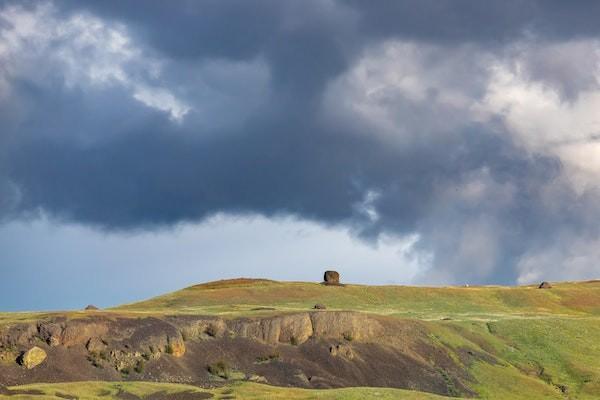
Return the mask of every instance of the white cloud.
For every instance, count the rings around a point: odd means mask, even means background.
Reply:
[[[522,53],[507,61],[499,60],[492,70],[492,75],[487,87],[487,92],[480,107],[492,116],[500,116],[515,142],[532,153],[538,153],[557,157],[562,161],[566,176],[580,194],[591,186],[597,186],[600,175],[600,148],[598,142],[600,135],[600,88],[593,84],[586,88],[580,88],[576,98],[566,99],[560,94],[560,88],[542,79],[532,79],[525,66],[527,53]],[[598,75],[600,71],[600,41],[590,44],[595,50],[590,52],[588,56],[597,60],[592,64],[596,70],[588,71],[589,75]],[[575,64],[579,60],[571,60]],[[581,44],[573,43],[575,47]]]
[[[494,54],[484,49],[465,46],[450,48],[408,41],[390,41],[367,51],[348,72],[332,82],[327,91],[323,105],[325,112],[343,120],[352,119],[364,125],[362,131],[394,144],[407,145],[424,140],[436,140],[445,135],[450,135],[474,124],[482,123],[502,135],[508,133],[515,144],[532,153],[560,158],[564,167],[564,177],[579,194],[600,182],[600,68],[600,41],[585,39],[558,43],[518,42]],[[494,128],[499,121],[505,129]]]
[[[489,58],[468,46],[449,50],[443,47],[408,41],[389,41],[367,51],[350,70],[330,84],[324,98],[323,110],[342,119],[358,119],[367,126],[363,130],[392,143],[406,144],[423,137],[433,138],[437,135],[450,134],[472,122],[471,110],[477,103],[477,92],[480,81],[476,75],[484,71]],[[465,63],[470,57],[471,63]]]
[[[525,284],[536,283],[541,281],[578,280],[596,279],[600,274],[600,264],[597,263],[600,256],[600,240],[590,240],[568,237],[564,237],[560,243],[553,247],[533,250],[529,252],[522,258],[517,266],[518,275],[517,284]]]
[[[181,121],[191,108],[187,105],[179,100],[168,91],[163,89],[150,87],[142,85],[136,85],[133,96],[137,100],[150,107],[167,112],[171,115],[171,118],[177,121]]]
[[[376,209],[375,203],[380,196],[379,192],[372,190],[368,190],[365,194],[363,200],[354,206],[355,210],[362,216],[364,217],[371,223],[377,222],[381,218]]]
[[[130,92],[132,97],[149,107],[165,112],[175,121],[180,121],[191,108],[170,89],[161,83],[162,60],[146,55],[142,49],[134,43],[124,26],[114,23],[108,23],[89,14],[77,14],[61,20],[52,5],[48,3],[42,3],[31,9],[27,9],[16,6],[7,6],[0,10],[0,21],[5,25],[0,30],[0,98],[8,99],[10,89],[10,81],[15,78],[26,78],[42,85],[54,74],[62,76],[67,87],[77,87],[90,88],[117,85]]]

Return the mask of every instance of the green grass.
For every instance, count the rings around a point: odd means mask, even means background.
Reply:
[[[0,395],[0,399],[8,399],[12,400],[21,399],[43,400],[50,399],[55,400],[64,399],[66,395],[79,398],[81,400],[86,400],[107,399],[116,398],[119,393],[126,392],[141,397],[147,396],[155,393],[162,392],[166,394],[170,394],[189,391],[194,392],[206,392],[208,391],[194,386],[179,384],[144,382],[93,382],[54,383],[50,384],[43,383],[18,386],[9,388],[10,390],[23,391],[31,391],[42,392],[39,394],[28,394],[4,396]]]
[[[111,310],[150,313],[185,313],[230,316],[258,315],[311,309],[317,303],[325,304],[328,310],[351,310],[421,319],[439,319],[444,317],[494,319],[519,316],[524,317],[551,315],[579,316],[600,315],[600,282],[566,283],[555,285],[553,289],[541,290],[533,286],[507,287],[427,287],[350,285],[342,286],[326,286],[316,283],[294,282],[279,282],[263,280],[230,280],[195,286],[148,300],[116,307]],[[275,310],[264,310],[264,308],[275,308]]]
[[[215,399],[226,396],[232,398],[248,400],[280,399],[285,400],[307,400],[311,399],[332,400],[366,400],[370,399],[387,400],[397,399],[404,400],[441,400],[450,398],[431,394],[406,390],[383,388],[353,388],[318,390],[291,388],[282,388],[247,382],[240,382],[214,389],[204,389],[188,385],[144,382],[75,382],[73,383],[43,384],[26,385],[9,388],[13,390],[38,391],[42,394],[29,394],[5,396],[0,395],[0,399],[15,400],[64,400],[65,396],[77,397],[81,400],[104,400],[115,398],[119,392],[131,393],[142,398],[152,394],[162,392],[166,394],[172,394],[180,392],[205,392],[213,394]]]
[[[466,321],[428,322],[426,326],[430,334],[431,342],[438,347],[446,348],[452,356],[460,349],[468,348],[493,357],[498,364],[476,362],[467,368],[477,381],[472,387],[482,398],[503,399],[567,398],[574,399],[600,399],[600,318],[595,317],[581,318],[547,317],[534,319],[512,318],[495,321],[491,332],[486,321]]]

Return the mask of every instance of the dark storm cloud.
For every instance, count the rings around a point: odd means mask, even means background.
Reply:
[[[400,36],[443,42],[461,41],[484,42],[499,42],[517,38],[527,31],[549,39],[597,35],[600,30],[593,17],[600,12],[600,3],[587,0],[568,2],[557,0],[540,1],[526,0],[488,1],[464,0],[454,0],[394,1],[366,2],[358,0],[352,0],[348,3],[360,10],[361,19],[361,28],[368,32],[379,35]]]
[[[377,128],[352,120],[340,121],[323,115],[321,101],[330,84],[353,66],[369,47],[391,39],[411,40],[444,48],[469,44],[486,51],[501,52],[514,40],[530,35],[551,41],[598,35],[596,20],[600,6],[597,2],[469,1],[370,2],[196,1],[167,2],[163,1],[73,2],[56,2],[62,19],[82,12],[123,25],[147,55],[166,60],[166,71],[187,71],[164,79],[167,87],[180,88],[183,98],[193,102],[194,93],[205,89],[178,78],[193,73],[202,61],[265,62],[270,79],[261,110],[233,126],[195,125],[194,109],[179,123],[133,99],[124,88],[66,88],[59,70],[49,83],[21,77],[10,80],[17,110],[9,115],[0,111],[4,151],[0,151],[0,194],[13,199],[0,202],[0,211],[14,218],[43,211],[64,219],[113,230],[153,228],[202,219],[217,212],[289,214],[329,224],[348,224],[367,239],[384,232],[421,235],[420,249],[433,253],[440,282],[461,280],[513,282],[517,277],[516,264],[526,251],[552,243],[552,230],[568,230],[587,238],[597,234],[584,215],[597,212],[591,197],[577,197],[556,181],[562,166],[554,156],[528,154],[492,124],[468,123],[448,133],[396,147],[365,130]],[[465,185],[474,180],[485,186],[486,193],[473,203],[460,197]],[[490,254],[458,251],[470,238],[461,236],[466,230],[488,241],[479,247]],[[256,98],[241,98],[229,111],[224,106],[215,119],[236,120],[238,108],[258,102]],[[559,185],[553,208],[543,203],[548,185]],[[556,76],[556,67],[549,72],[537,64],[530,70],[542,78]],[[512,202],[497,201],[508,183],[516,194]],[[470,256],[488,257],[486,271],[477,274],[480,262]],[[362,208],[373,207],[378,217],[369,217]],[[409,126],[418,138],[421,129],[418,122]],[[372,201],[367,204],[368,193],[376,193]],[[577,90],[590,84],[577,82]],[[201,109],[202,103],[189,106]]]

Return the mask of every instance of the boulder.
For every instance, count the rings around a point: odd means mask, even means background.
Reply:
[[[336,271],[329,270],[324,272],[324,283],[330,285],[339,285],[340,283],[340,277],[338,272]]]
[[[538,287],[540,289],[548,289],[552,288],[551,284],[548,282],[545,281],[541,283],[540,284]]]
[[[20,358],[20,364],[26,368],[31,369],[37,366],[43,362],[47,357],[46,352],[42,349],[36,346],[35,346],[24,353]]]
[[[90,352],[92,352],[99,353],[107,349],[107,343],[98,337],[94,337],[89,339],[86,345],[86,349]]]
[[[318,303],[319,304],[315,304],[313,308],[318,310],[322,310],[326,309],[326,306],[322,304]]]
[[[90,304],[91,305],[89,305],[85,307],[85,311],[94,311],[99,310],[99,308],[95,306]]]

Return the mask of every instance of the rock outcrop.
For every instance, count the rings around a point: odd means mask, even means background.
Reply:
[[[85,307],[85,311],[96,311],[100,309],[94,305],[90,305],[92,304],[89,305]]]
[[[254,320],[242,319],[231,321],[229,328],[235,336],[250,338],[271,344],[284,343],[295,343],[299,344],[305,342],[313,333],[311,320],[308,313],[296,314],[258,319]]]
[[[100,336],[107,333],[109,328],[108,320],[91,319],[74,320],[67,322],[64,318],[50,321],[43,321],[37,324],[38,337],[44,341],[49,345],[53,347],[61,345],[66,346],[70,346],[82,344],[86,344],[91,337]]]
[[[340,356],[345,358],[351,360],[354,358],[354,353],[352,350],[351,346],[344,344],[340,344],[338,345],[330,346],[329,351],[332,356],[337,357],[335,356]]]
[[[356,312],[316,310],[286,314],[227,319],[216,316],[178,315],[156,317],[142,316],[127,317],[101,313],[79,317],[51,316],[35,322],[26,322],[4,327],[0,333],[0,351],[7,354],[6,362],[0,363],[0,384],[12,385],[42,381],[95,380],[153,380],[211,385],[213,378],[205,366],[223,361],[248,379],[283,386],[292,385],[317,388],[349,386],[387,386],[422,389],[441,394],[446,394],[448,378],[464,393],[469,393],[457,378],[463,379],[461,366],[455,363],[450,356],[428,345],[427,330],[419,323]],[[434,365],[444,365],[449,375],[445,377],[439,375]],[[374,362],[386,365],[385,369],[373,370]],[[20,353],[20,366],[13,362]],[[42,367],[33,368],[42,361]]]
[[[36,346],[23,353],[19,359],[20,364],[26,368],[30,369],[34,368],[43,362],[47,357],[46,352],[42,349]]]
[[[324,283],[328,285],[339,285],[340,283],[340,276],[338,272],[333,270],[329,270],[324,272]]]
[[[99,316],[70,320],[59,318],[41,321],[35,324],[25,324],[15,325],[0,340],[4,344],[19,348],[33,345],[41,340],[51,347],[71,347],[80,346],[93,353],[98,353],[108,350],[120,350],[149,355],[165,353],[181,358],[185,353],[185,340],[209,340],[227,337],[232,338],[238,337],[254,340],[268,344],[301,344],[312,338],[356,340],[368,340],[381,335],[384,329],[378,318],[370,315],[348,311],[313,311],[307,312],[256,318],[241,318],[229,320],[210,316],[173,316],[162,319],[151,317],[132,319],[124,318],[112,319],[108,317]],[[323,305],[317,305],[317,309],[323,309]]]
[[[86,349],[90,352],[96,353],[100,353],[106,350],[107,346],[107,343],[101,339],[97,337],[92,337],[94,338],[90,338],[86,344]]]
[[[352,340],[368,340],[383,334],[383,326],[377,319],[367,315],[355,312],[315,312],[311,314],[311,318],[313,333],[314,337],[333,338],[352,338]]]
[[[540,289],[548,289],[552,288],[551,284],[548,282],[544,281],[543,283],[542,281],[538,287]]]

